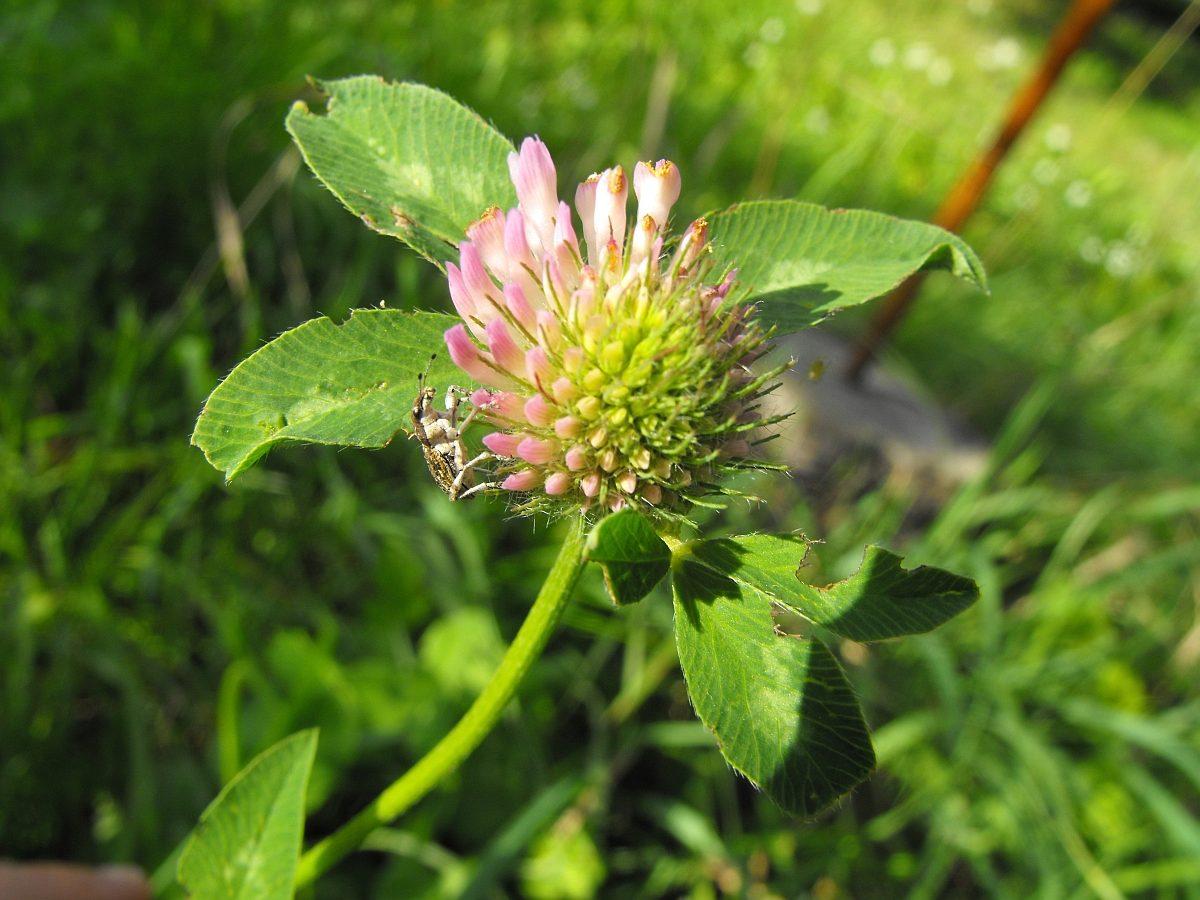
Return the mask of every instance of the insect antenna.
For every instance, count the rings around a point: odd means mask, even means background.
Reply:
[[[430,369],[438,354],[432,353],[424,371],[417,376],[419,390],[423,390]]]

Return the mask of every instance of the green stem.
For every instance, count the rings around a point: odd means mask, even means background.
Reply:
[[[337,831],[317,844],[300,858],[295,877],[296,889],[309,884],[347,855],[359,847],[368,834],[399,816],[440,783],[442,779],[457,768],[493,728],[512,699],[524,676],[539,656],[562,614],[583,566],[583,554],[586,538],[585,519],[581,515],[574,520],[552,568],[525,620],[491,680],[461,720],[430,752],[376,798],[374,802]]]

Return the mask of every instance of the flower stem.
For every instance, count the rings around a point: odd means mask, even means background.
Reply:
[[[401,777],[379,795],[369,806],[331,835],[314,846],[300,858],[295,877],[296,889],[309,884],[360,845],[368,834],[399,816],[439,784],[443,778],[457,768],[493,728],[513,697],[524,676],[539,656],[559,620],[582,569],[586,535],[585,518],[581,515],[571,521],[570,529],[553,566],[525,620],[491,680],[464,716],[438,744]]]

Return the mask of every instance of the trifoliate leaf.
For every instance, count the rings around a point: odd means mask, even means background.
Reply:
[[[417,83],[391,83],[371,75],[318,83],[328,97],[326,115],[314,115],[303,102],[295,103],[285,123],[315,175],[352,211],[374,229],[400,238],[440,267],[457,256],[456,248],[467,226],[493,204],[506,209],[517,203],[507,166],[507,154],[514,149],[510,141],[472,111],[444,93]]]
[[[986,290],[986,277],[981,261],[960,237],[930,224],[863,210],[833,210],[797,200],[746,202],[708,216],[713,251],[720,266],[737,266],[739,284],[752,288],[751,298],[760,302],[758,321],[777,326],[780,335],[801,330],[845,307],[859,304],[889,292],[909,275],[921,269],[946,269]]]

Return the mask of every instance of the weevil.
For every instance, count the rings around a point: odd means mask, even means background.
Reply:
[[[453,384],[448,387],[445,398],[446,412],[439,411],[435,405],[437,391],[424,383],[428,369],[418,379],[418,391],[411,413],[414,433],[421,445],[428,468],[436,483],[448,496],[451,501],[466,499],[496,486],[490,482],[477,483],[474,470],[482,463],[495,457],[487,450],[471,458],[462,435],[478,414],[480,407],[474,405],[465,418],[459,421],[459,408],[462,398],[469,396],[467,391]]]

